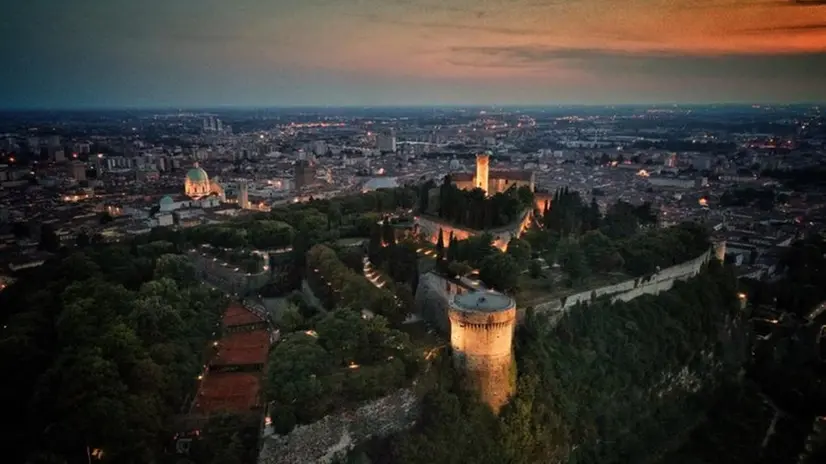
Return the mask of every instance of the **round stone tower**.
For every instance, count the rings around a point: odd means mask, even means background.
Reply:
[[[497,413],[515,391],[515,369],[512,351],[513,336],[516,320],[516,307],[513,299],[503,294],[493,291],[474,291],[454,296],[450,301],[448,314],[450,322],[454,367],[464,373],[469,387],[479,392],[481,399]]]

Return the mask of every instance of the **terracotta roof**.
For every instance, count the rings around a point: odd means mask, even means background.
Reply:
[[[534,177],[534,172],[530,171],[518,170],[520,171],[489,171],[489,179],[504,179],[516,181],[531,181]]]
[[[263,321],[259,316],[248,310],[238,303],[231,303],[230,305],[224,314],[223,319],[223,323],[225,327],[231,327],[258,323]]]
[[[267,330],[257,330],[253,331],[242,331],[224,335],[219,342],[217,355],[212,359],[210,364],[214,366],[226,366],[241,365],[262,364],[266,362],[270,344],[270,338]]]
[[[220,411],[241,412],[248,411],[259,406],[260,375],[256,373],[234,373],[207,373],[199,388],[198,395],[195,401],[194,412],[204,414],[208,414]]]
[[[462,172],[454,173],[450,174],[452,181],[457,182],[466,182],[473,181],[475,177],[475,173]]]

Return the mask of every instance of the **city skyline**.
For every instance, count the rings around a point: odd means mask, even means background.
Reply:
[[[495,0],[486,2],[418,0],[296,0],[219,2],[214,0],[129,2],[125,0],[63,2],[41,0],[6,6],[0,26],[3,37],[16,37],[0,44],[6,64],[0,72],[0,108],[295,106],[517,105],[745,102],[826,102],[826,2],[818,0],[715,0],[697,1],[631,0],[620,5],[602,0],[569,1]]]

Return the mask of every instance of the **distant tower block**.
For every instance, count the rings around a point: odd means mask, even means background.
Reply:
[[[239,182],[238,189],[239,190],[238,197],[238,202],[239,206],[243,209],[249,209],[250,205],[249,203],[248,190],[248,185],[246,180]]]
[[[451,328],[451,346],[453,350],[453,363],[455,368],[464,373],[470,388],[478,391],[482,400],[496,413],[507,403],[515,388],[515,368],[512,350],[512,344],[516,318],[516,307],[513,299],[503,294],[492,291],[476,291],[454,296],[450,301],[448,314]]]
[[[490,158],[487,153],[476,154],[476,175],[475,179],[476,183],[476,188],[481,188],[487,196],[489,184],[489,162]]]
[[[726,240],[720,240],[714,244],[714,248],[715,256],[721,263],[725,262],[726,248]]]

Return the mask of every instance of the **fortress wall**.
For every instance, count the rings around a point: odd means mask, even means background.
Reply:
[[[328,416],[312,424],[298,426],[286,435],[276,435],[266,430],[258,458],[258,464],[304,464],[333,462],[354,447],[374,437],[382,437],[406,430],[414,426],[420,411],[420,401],[412,389],[406,388],[379,399],[362,404],[358,409]]]
[[[560,312],[571,308],[580,302],[586,303],[591,301],[595,294],[597,298],[612,295],[614,300],[630,301],[634,298],[647,294],[655,295],[662,291],[672,288],[675,280],[684,280],[697,275],[712,256],[713,251],[709,250],[696,258],[662,270],[658,273],[627,280],[616,284],[587,290],[571,295],[566,298],[550,300],[534,305],[534,310],[541,313]],[[425,319],[436,323],[442,331],[449,333],[449,323],[447,317],[447,310],[450,294],[444,288],[444,280],[432,274],[428,273],[421,277],[416,295],[416,308],[419,314]]]
[[[662,270],[653,274],[632,279],[613,285],[588,290],[574,294],[560,300],[553,300],[536,305],[534,309],[539,312],[551,312],[568,310],[580,302],[587,303],[595,297],[612,296],[613,301],[621,300],[628,301],[643,295],[654,295],[672,288],[675,280],[684,280],[696,276],[712,255],[713,250],[708,250],[701,255],[693,259]]]
[[[196,251],[189,251],[187,255],[195,268],[199,276],[209,283],[229,293],[237,293],[244,294],[256,291],[268,283],[271,276],[269,271],[263,271],[257,274],[250,274],[240,271],[235,271],[232,267],[225,266],[209,257],[205,257]]]
[[[532,211],[526,211],[519,222],[497,229],[482,231],[455,226],[432,217],[419,216],[416,220],[420,231],[431,243],[436,244],[438,240],[440,228],[443,232],[443,237],[446,246],[451,233],[459,240],[463,240],[478,235],[483,232],[489,232],[494,238],[493,245],[504,252],[509,242],[513,237],[519,237],[522,233],[530,224],[532,217]]]

